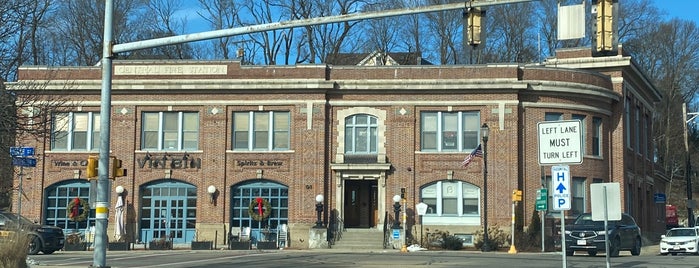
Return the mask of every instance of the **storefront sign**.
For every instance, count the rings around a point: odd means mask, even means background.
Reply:
[[[235,162],[238,167],[280,167],[284,165],[283,161],[277,160],[239,160]]]

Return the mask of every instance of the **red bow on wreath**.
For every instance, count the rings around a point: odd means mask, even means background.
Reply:
[[[79,215],[80,215],[79,211],[80,205],[81,207],[80,199],[76,197],[74,200],[74,204],[72,208],[70,213],[69,218],[75,218]]]
[[[260,216],[263,216],[263,199],[259,197],[257,197],[256,200],[258,207],[258,212]]]

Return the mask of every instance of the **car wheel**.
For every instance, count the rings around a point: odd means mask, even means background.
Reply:
[[[47,254],[51,254],[55,252],[55,250],[43,250],[42,253]]]
[[[595,250],[589,250],[588,253],[589,256],[595,256],[597,255],[597,251]]]
[[[671,253],[672,256],[676,256],[677,254],[678,253],[673,253],[675,252]]]
[[[631,255],[636,256],[640,255],[641,251],[641,242],[640,238],[636,238],[634,242],[634,245],[632,249],[631,250]]]
[[[39,237],[35,236],[30,236],[30,241],[28,250],[28,254],[30,255],[34,255],[38,254],[41,250],[41,243]]]
[[[660,255],[664,256],[668,255],[668,253],[660,253]]]
[[[570,250],[571,251],[567,250],[566,251],[566,256],[573,256],[574,255],[574,251]]]
[[[609,252],[611,257],[618,257],[620,249],[619,250],[620,244],[620,239],[617,237],[611,242]]]

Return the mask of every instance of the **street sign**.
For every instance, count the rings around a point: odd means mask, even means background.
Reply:
[[[548,208],[547,201],[547,197],[548,193],[547,192],[547,188],[542,188],[538,190],[537,191],[537,198],[535,203],[537,212],[538,211],[546,211]]]
[[[35,167],[37,162],[35,158],[13,157],[15,158],[12,158],[12,163],[14,166],[29,167]]]
[[[604,221],[606,214],[607,220],[621,220],[621,202],[620,198],[621,192],[619,182],[613,182],[611,183],[594,183],[590,184],[591,202],[591,216],[593,221]]]
[[[564,120],[560,121],[546,121],[537,123],[539,143],[539,153],[538,157],[539,165],[581,164],[583,160],[582,139],[582,124],[580,120]]]
[[[35,151],[34,147],[10,147],[10,155],[13,157],[24,157],[33,156]]]
[[[654,203],[659,204],[666,203],[666,195],[663,193],[655,193],[654,196]]]
[[[570,171],[569,166],[552,166],[551,170],[552,178],[552,185],[551,185],[553,200],[553,210],[571,210]]]
[[[422,216],[426,214],[428,207],[429,206],[425,203],[421,202],[417,204],[416,205],[416,209],[419,216]]]

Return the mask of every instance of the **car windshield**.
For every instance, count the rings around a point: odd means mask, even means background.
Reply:
[[[670,237],[685,236],[697,236],[696,230],[694,229],[672,229],[668,231],[666,236]]]
[[[13,222],[19,224],[19,226],[27,226],[34,225],[34,222],[33,222],[26,218],[22,216],[20,216],[16,214],[5,214],[5,216]]]
[[[601,229],[605,228],[604,227],[604,221],[594,221],[592,220],[592,216],[589,214],[584,214],[579,217],[578,217],[574,223],[576,225],[591,225]],[[608,221],[608,226],[614,226],[617,222],[618,221]]]

